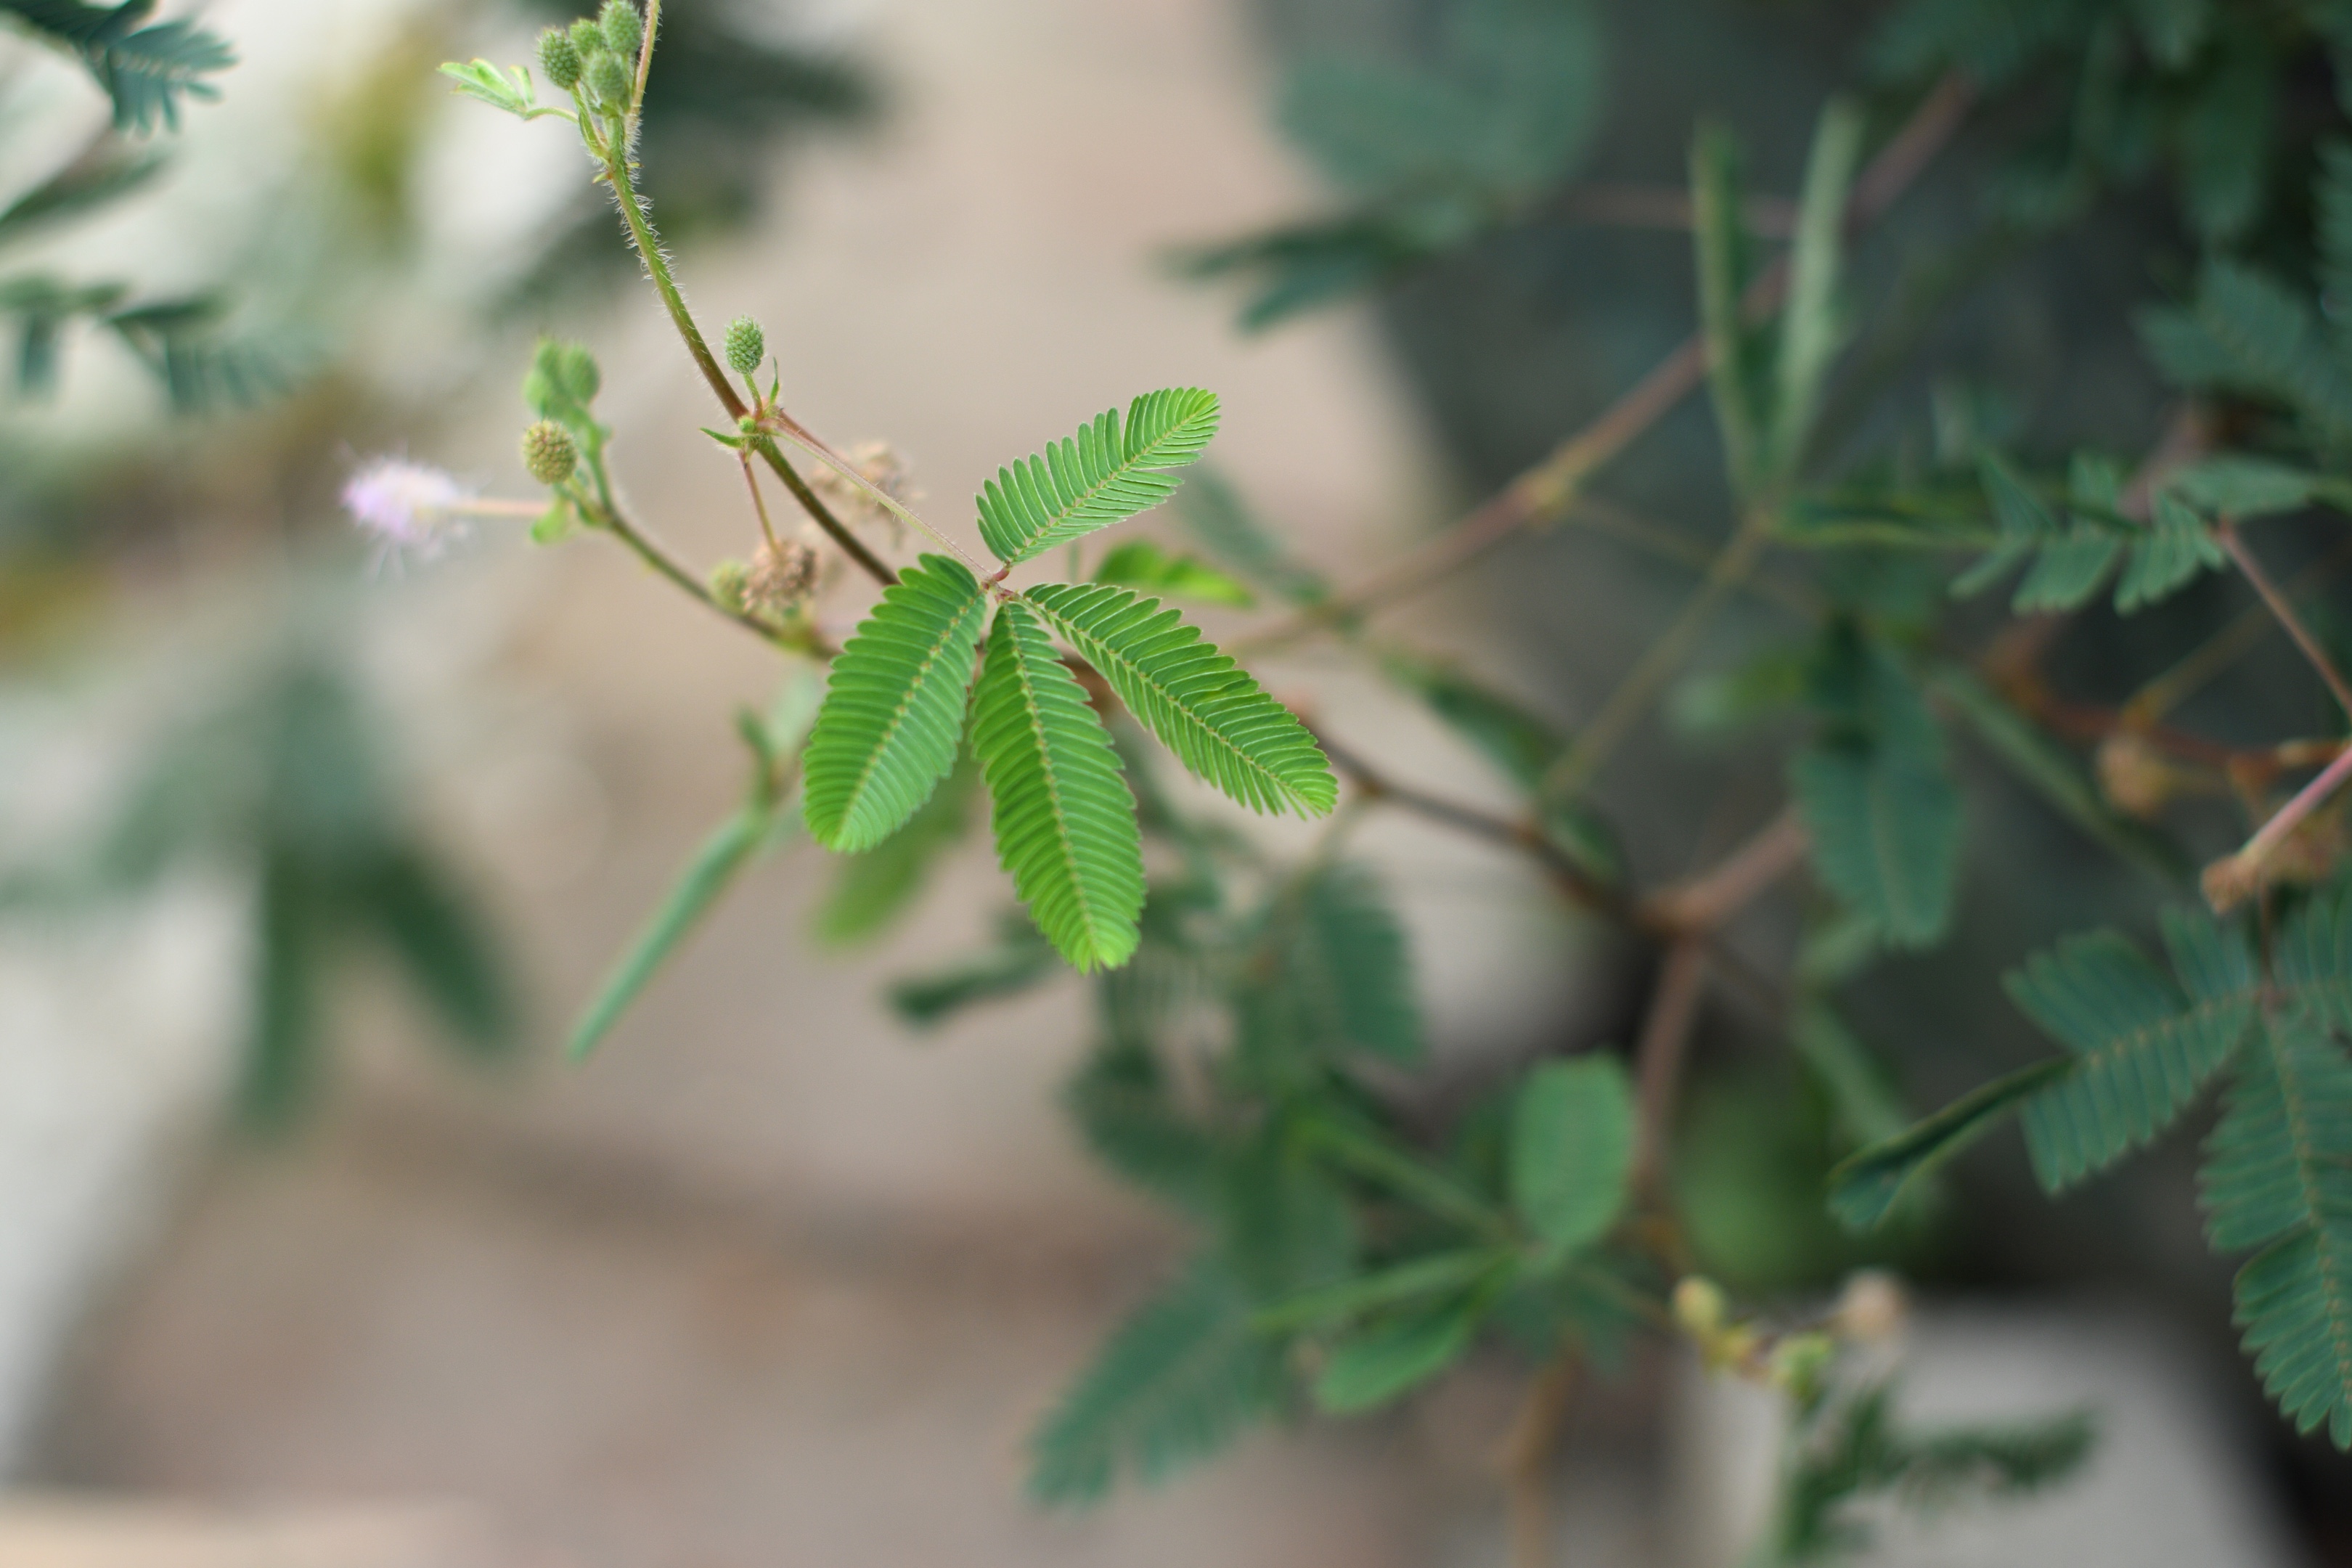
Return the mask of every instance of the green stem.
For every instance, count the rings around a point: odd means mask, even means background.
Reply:
[[[1699,588],[1668,628],[1650,647],[1543,780],[1541,793],[1548,799],[1572,799],[1584,791],[1685,658],[1707,624],[1749,574],[1769,537],[1765,509],[1751,510],[1724,549],[1716,557]]]

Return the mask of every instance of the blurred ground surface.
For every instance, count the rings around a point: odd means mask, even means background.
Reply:
[[[493,1089],[452,1079],[397,1006],[373,1005],[331,1111],[289,1151],[225,1155],[193,1194],[170,1237],[89,1327],[54,1399],[41,1479],[237,1505],[270,1500],[449,1499],[585,1568],[933,1563],[1361,1565],[1497,1555],[1479,1461],[1508,1412],[1471,1388],[1439,1440],[1410,1424],[1255,1441],[1230,1463],[1081,1519],[1043,1517],[1019,1496],[1021,1435],[1173,1249],[1169,1229],[1087,1166],[1054,1112],[1051,1092],[1085,1041],[1084,996],[1068,986],[913,1041],[878,1006],[879,982],[977,940],[1004,896],[982,850],[966,855],[911,926],[875,953],[814,952],[799,939],[823,858],[793,850],[740,894],[584,1072],[546,1063],[558,1025],[739,786],[728,710],[764,697],[774,673],[762,653],[591,542],[550,555],[490,546],[381,588],[379,666],[422,747],[425,801],[452,841],[481,858],[541,1005],[541,1065]],[[707,315],[761,314],[811,424],[844,441],[887,435],[913,456],[933,513],[948,521],[994,465],[1147,386],[1198,382],[1225,394],[1225,468],[1341,575],[1435,505],[1419,446],[1359,324],[1329,321],[1254,345],[1226,330],[1228,304],[1156,276],[1154,251],[1286,211],[1305,189],[1270,141],[1241,16],[1228,0],[894,0],[875,13],[898,115],[879,139],[797,166],[778,233],[688,259],[692,295]],[[1376,825],[1364,838],[1409,901],[1444,1049],[1524,1032],[1565,986],[1561,928],[1516,869],[1402,826]],[[739,479],[693,435],[702,395],[649,300],[629,296],[594,318],[626,481],[658,530],[697,559],[747,548]],[[491,396],[415,449],[520,489],[505,376]],[[1359,740],[1430,783],[1455,770],[1417,729],[1385,727]],[[1604,1488],[1596,1529],[1623,1538],[1643,1514],[1634,1480]],[[1336,722],[1362,721],[1365,694],[1340,683],[1323,700]],[[1473,1456],[1460,1473],[1431,1468],[1432,1450]]]

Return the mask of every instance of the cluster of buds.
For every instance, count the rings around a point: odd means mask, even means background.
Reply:
[[[597,17],[577,19],[568,29],[551,27],[542,32],[538,47],[540,69],[558,90],[575,93],[587,104],[611,116],[625,113],[631,108],[636,60],[645,38],[644,18],[631,0],[607,0]]]
[[[1672,1293],[1671,1309],[1675,1324],[1692,1341],[1706,1368],[1774,1387],[1802,1402],[1821,1394],[1842,1344],[1882,1347],[1892,1343],[1900,1333],[1907,1310],[1902,1289],[1891,1277],[1872,1269],[1853,1275],[1832,1310],[1813,1327],[1775,1332],[1753,1320],[1734,1320],[1724,1291],[1712,1281],[1694,1275],[1680,1280]]]
[[[748,564],[739,561],[722,561],[712,572],[709,584],[714,599],[729,612],[779,625],[813,597],[818,586],[824,560],[811,529],[804,528],[799,536],[780,542],[761,544]]]

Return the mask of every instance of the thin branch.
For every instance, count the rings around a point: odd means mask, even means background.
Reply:
[[[632,239],[675,328],[706,381],[731,419],[740,422],[749,411],[712,353],[681,295],[633,182],[632,173],[625,156],[607,154],[606,175]],[[897,574],[848,530],[815,495],[771,442],[763,439],[757,444],[762,457],[807,512],[845,553],[883,587],[897,582]]]
[[[1573,1347],[1564,1347],[1534,1375],[1496,1456],[1507,1489],[1511,1568],[1551,1568],[1553,1557],[1550,1499],[1552,1460],[1575,1384],[1580,1358]]]
[[[2247,547],[2233,522],[2224,517],[2215,531],[2231,559],[2296,646],[2321,678],[2340,708],[2352,718],[2352,688],[2298,616],[2285,595],[2281,593]]]
[[[635,70],[629,114],[633,120],[641,113],[661,17],[662,0],[648,0],[639,58]]]
[[[1689,231],[1693,226],[1692,206],[1687,191],[1675,186],[1589,183],[1568,189],[1554,207],[1564,218],[1597,226]],[[1750,232],[1769,239],[1786,240],[1794,235],[1798,204],[1780,196],[1751,195],[1742,203],[1742,223]]]
[[[1706,872],[1662,890],[1643,903],[1644,923],[1654,930],[1686,934],[1714,931],[1801,863],[1811,849],[1810,833],[1793,810],[1785,810],[1760,831]]]
[[[1555,846],[1532,824],[1515,821],[1398,783],[1367,760],[1309,726],[1312,735],[1334,767],[1349,778],[1368,799],[1392,805],[1496,845],[1526,853],[1537,860],[1570,899],[1589,909],[1629,921],[1633,910],[1620,893],[1597,881],[1576,861]]]
[[[2208,900],[2217,911],[2226,912],[2260,889],[2266,860],[2305,820],[2323,805],[2352,777],[2352,747],[2347,747],[2272,816],[2239,851],[2208,867],[2202,878],[2202,889]]]
[[[1637,1188],[1653,1191],[1663,1174],[1668,1131],[1688,1043],[1705,992],[1710,955],[1706,939],[1694,933],[1674,940],[1665,950],[1635,1053],[1637,1082],[1636,1127],[1633,1178]]]
[[[1751,511],[1711,564],[1706,577],[1667,628],[1648,646],[1590,723],[1581,728],[1563,755],[1547,771],[1540,789],[1546,799],[1572,799],[1584,791],[1690,653],[1714,615],[1747,578],[1769,539],[1765,512]]]
[[[1588,426],[1447,531],[1353,587],[1233,647],[1237,653],[1276,648],[1329,626],[1339,626],[1426,587],[1524,530],[1554,521],[1565,513],[1593,473],[1611,461],[1702,383],[1707,363],[1704,341],[1694,333]],[[1846,213],[1849,230],[1865,226],[1886,210],[1956,132],[1974,95],[1965,79],[1954,75],[1940,82],[1857,179]],[[1789,273],[1785,257],[1754,280],[1742,304],[1753,318],[1769,314],[1785,294]]]

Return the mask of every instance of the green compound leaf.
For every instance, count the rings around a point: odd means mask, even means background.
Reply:
[[[1107,411],[1070,437],[1001,470],[976,500],[982,536],[991,551],[1008,566],[1152,508],[1168,499],[1181,482],[1167,472],[1195,462],[1217,429],[1220,409],[1215,395],[1198,388],[1155,391],[1134,399],[1123,423],[1117,409]]]
[[[2241,1268],[2234,1283],[2235,1318],[2266,1389],[2301,1433],[2324,1426],[2337,1448],[2352,1448],[2352,1066],[2315,1010],[2296,1005],[2272,1021],[2232,1087],[2226,1112],[2209,1141],[2200,1184],[2210,1244],[2217,1250],[2263,1248]]]
[[[1509,1150],[1509,1180],[1513,1205],[1558,1259],[1598,1242],[1612,1227],[1626,1201],[1633,1143],[1633,1100],[1622,1068],[1614,1058],[1591,1056],[1580,1061],[1548,1063],[1528,1075],[1514,1106]]]
[[[979,772],[969,758],[963,758],[902,829],[875,847],[844,858],[829,896],[815,915],[813,931],[822,942],[852,944],[874,936],[897,921],[920,896],[934,864],[964,837],[977,790]]]
[[[1165,1292],[1144,1304],[1115,1332],[1031,1440],[1030,1493],[1043,1503],[1075,1505],[1099,1500],[1123,1470],[1150,1484],[1221,1449],[1251,1423],[1272,1412],[1286,1385],[1284,1342],[1255,1331],[1245,1293],[1211,1255],[1200,1258]]]
[[[987,616],[987,592],[963,565],[946,557],[926,554],[889,589],[834,663],[824,701],[806,751],[803,815],[813,837],[829,848],[847,852],[872,848],[903,826],[953,767],[974,655]]]
[[[2071,1069],[2070,1061],[2053,1058],[1977,1089],[1894,1138],[1858,1152],[1831,1172],[1828,1201],[1830,1211],[1849,1231],[1864,1232],[1883,1223],[1911,1186],[1974,1142],[2029,1097]]]
[[[2174,489],[2167,489],[2155,497],[2151,525],[2145,537],[2133,543],[2116,588],[2115,605],[2119,614],[2130,614],[2169,597],[2205,570],[2221,567],[2228,559],[2201,518]]]
[[[1107,733],[1075,676],[1055,657],[1044,625],[1026,603],[1015,598],[1002,606],[971,709],[971,740],[992,796],[998,854],[1037,926],[1080,972],[1125,963],[1139,942],[1137,921],[1144,898],[1140,839],[1134,806]]]
[[[2222,928],[2203,914],[2168,914],[2165,932],[2186,991],[2122,937],[2105,931],[2069,938],[2007,976],[2006,988],[2021,1011],[2074,1054],[2070,1070],[2025,1101],[2020,1111],[2031,1157],[2042,1187],[2054,1194],[2106,1167],[2163,1132],[2235,1051],[2256,1016],[2258,974],[2252,952],[2242,933]]]
[[[1365,1053],[1402,1064],[1417,1063],[1424,1054],[1423,1025],[1407,941],[1374,875],[1361,866],[1338,862],[1310,871],[1277,891],[1255,931],[1233,998],[1238,1017],[1241,1056],[1254,1068],[1272,1071],[1300,1060]]]
[[[1337,784],[1312,737],[1294,715],[1173,610],[1113,584],[1052,584],[1031,590],[1025,597],[1065,639],[1098,669],[1129,708],[1192,773],[1255,811],[1327,815],[1337,802]]]
[[[1920,949],[1939,941],[1948,924],[1954,896],[1960,837],[1960,801],[1939,751],[1907,749],[1881,740],[1871,743],[1840,740],[1810,747],[1791,759],[1790,772],[1797,805],[1814,839],[1813,866],[1824,883],[1853,909],[1873,920],[1894,945]]]

